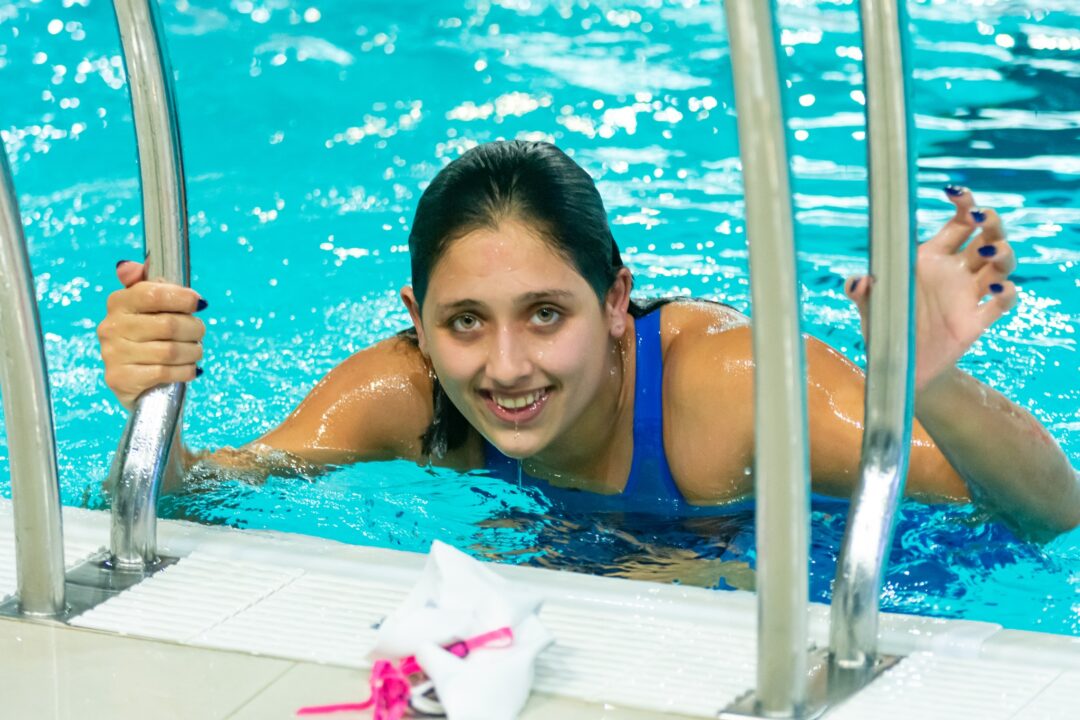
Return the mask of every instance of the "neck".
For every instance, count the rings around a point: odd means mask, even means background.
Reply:
[[[626,333],[613,346],[609,354],[608,381],[602,384],[588,406],[588,410],[569,428],[541,452],[524,460],[523,467],[528,474],[548,481],[555,485],[608,494],[621,492],[626,482],[632,457],[632,430],[636,347],[634,326],[631,322]]]

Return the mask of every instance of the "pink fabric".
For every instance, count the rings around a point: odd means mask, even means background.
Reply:
[[[373,666],[370,679],[371,696],[366,702],[304,707],[297,711],[298,716],[327,714],[348,711],[360,711],[373,708],[373,720],[400,720],[408,709],[411,692],[410,676],[424,672],[413,656],[408,656],[395,665],[387,660],[377,660]],[[505,647],[513,642],[513,634],[508,626],[444,646],[445,650],[460,658],[465,658],[472,650],[490,646],[502,640],[507,642],[499,647]]]

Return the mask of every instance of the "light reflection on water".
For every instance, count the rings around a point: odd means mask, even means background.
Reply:
[[[406,237],[416,198],[439,167],[478,142],[504,137],[550,138],[570,151],[596,178],[640,293],[708,296],[749,309],[740,173],[722,8],[713,2],[604,2],[585,7],[569,1],[234,3],[183,0],[163,7],[176,72],[188,178],[195,283],[209,301],[206,374],[189,393],[188,441],[201,448],[240,444],[279,422],[321,375],[350,354],[408,322],[395,292],[408,276]],[[1080,465],[1076,339],[1080,226],[1080,64],[1073,42],[1080,29],[1070,0],[1034,3],[938,3],[910,2],[915,29],[916,102],[920,163],[920,222],[928,229],[950,214],[938,188],[949,181],[974,186],[983,202],[1001,209],[1020,262],[1021,305],[973,349],[962,366],[1032,408]],[[0,128],[13,164],[36,276],[52,376],[65,503],[94,505],[124,416],[103,385],[93,330],[111,290],[115,260],[138,256],[141,228],[131,120],[109,2],[23,3],[0,7]],[[449,476],[394,463],[345,470],[310,481],[274,479],[257,488],[235,481],[170,506],[176,514],[248,527],[279,527],[357,542],[421,550],[436,536],[491,558],[708,585],[746,583],[753,559],[751,518],[737,515],[726,530],[673,530],[654,518],[569,518],[492,479]],[[782,3],[800,263],[807,327],[859,363],[864,360],[856,314],[842,295],[841,278],[865,268],[866,186],[861,56],[852,2],[789,2]],[[1076,634],[1080,535],[1073,533],[1042,550],[1016,540],[969,509],[907,506],[885,602],[895,609],[938,612]],[[841,530],[836,508],[826,502],[814,516],[814,594],[824,598]],[[6,445],[0,444],[0,475],[7,469]]]

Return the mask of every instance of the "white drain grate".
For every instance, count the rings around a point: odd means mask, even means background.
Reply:
[[[356,667],[367,667],[366,656],[375,642],[374,625],[400,604],[406,593],[405,589],[377,583],[311,573],[303,576],[251,607],[208,630],[192,640],[193,644],[226,649],[244,649],[251,652]]]
[[[1062,673],[1057,670],[1026,665],[949,657],[924,653],[916,653],[902,661],[868,686],[865,690],[827,716],[829,720],[911,720],[955,720],[959,718],[977,718],[981,720],[1008,720],[1012,718],[1043,718],[1047,716],[1019,714]],[[1046,702],[1060,706],[1071,693],[1071,719],[1076,717],[1076,689],[1066,685],[1061,690],[1059,702],[1052,697]]]
[[[202,554],[193,554],[118,596],[110,599],[71,621],[70,625],[183,642],[188,642],[261,600],[303,574],[302,570],[240,563]]]
[[[625,612],[598,611],[561,604],[548,604],[541,614],[542,622],[555,633],[558,642],[539,657],[535,687],[539,691],[662,711],[713,715],[754,685],[756,638],[753,622],[743,627],[710,625],[667,617],[643,617]]]
[[[16,550],[13,535],[0,531],[0,602],[14,594],[17,589],[16,560]],[[69,570],[101,550],[99,546],[89,543],[72,541],[65,538],[65,565]],[[0,518],[1,523],[8,518]]]

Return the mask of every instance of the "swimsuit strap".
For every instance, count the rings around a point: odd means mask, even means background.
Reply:
[[[635,397],[633,427],[634,450],[630,475],[623,494],[652,498],[681,505],[683,497],[673,479],[665,453],[663,435],[663,365],[661,335],[661,311],[657,309],[635,320],[636,334]]]

